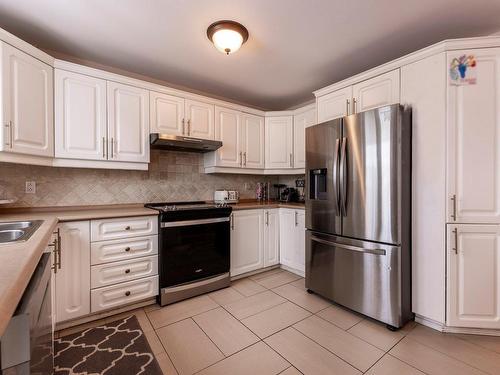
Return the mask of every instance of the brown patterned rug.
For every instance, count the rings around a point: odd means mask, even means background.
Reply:
[[[162,372],[143,333],[135,316],[132,316],[93,328],[87,329],[81,332],[62,337],[55,340],[55,355],[54,359],[55,365],[54,374],[60,375],[83,374],[128,375],[142,374],[153,375],[161,375]]]

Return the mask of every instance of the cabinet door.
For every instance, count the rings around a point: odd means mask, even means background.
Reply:
[[[7,44],[2,43],[2,88],[3,114],[4,142],[0,149],[5,151],[39,156],[54,157],[53,87],[53,69],[47,65],[27,54]]]
[[[56,318],[57,322],[73,319],[90,313],[90,225],[89,221],[83,221],[79,222],[71,222],[59,224],[59,228],[61,237],[61,267],[55,275],[56,279]]]
[[[185,110],[187,119],[187,135],[191,137],[205,139],[213,140],[215,136],[214,117],[214,105],[192,100],[186,100]]]
[[[305,130],[306,128],[315,124],[315,109],[311,109],[307,111],[296,115],[295,114],[293,121],[293,135],[294,145],[293,149],[294,159],[294,163],[293,161],[294,168],[305,168]]]
[[[305,273],[305,214],[305,210],[295,210],[295,245],[294,262],[295,266],[294,268],[303,273]]]
[[[266,168],[275,168],[284,169],[293,167],[293,116],[279,116],[277,117],[267,117],[265,121],[265,144],[266,148],[265,159],[265,164]]]
[[[241,145],[241,131],[240,124],[241,112],[216,106],[215,109],[215,133],[216,139],[223,142],[223,146],[216,151],[216,165],[224,167],[241,167],[242,156]]]
[[[148,163],[150,154],[149,151],[149,91],[144,89],[108,81],[108,131],[109,135],[108,148],[108,159],[112,160],[128,162],[137,162]]]
[[[81,74],[55,69],[55,156],[62,158],[101,160],[107,160],[107,149],[106,144],[107,130],[106,107],[106,81]]]
[[[279,238],[280,234],[279,229],[279,209],[272,209],[270,210],[265,210],[264,213],[265,217],[264,218],[265,225],[264,234],[264,267],[268,267],[274,265],[279,264]]]
[[[280,238],[280,263],[286,266],[290,267],[294,267],[294,263],[295,243],[294,233],[295,225],[295,211],[291,209],[283,209],[279,209]]]
[[[448,237],[447,262],[448,266],[447,277],[448,310],[447,317],[447,325],[460,327],[500,329],[500,290],[499,286],[500,274],[500,225],[448,225]]]
[[[317,122],[320,123],[331,120],[337,118],[343,117],[351,114],[352,108],[352,87],[351,86],[344,88],[317,98]]]
[[[231,276],[234,276],[262,268],[264,265],[264,217],[263,210],[248,210],[236,211],[232,213],[231,234]]]
[[[151,127],[150,129],[151,133],[160,133],[172,135],[186,135],[185,130],[185,116],[184,112],[185,102],[184,98],[183,98],[152,91],[150,93],[150,109]]]
[[[475,68],[477,81],[475,85],[448,86],[448,145],[447,149],[448,217],[448,222],[481,223],[491,222],[500,223],[500,71],[500,48],[490,49],[451,52],[447,54],[448,66],[453,58],[463,55],[474,55],[477,63]]]
[[[261,169],[265,167],[264,152],[264,120],[262,117],[244,113],[241,116],[242,138],[242,143],[243,159],[242,161],[243,167],[248,168]]]
[[[357,113],[369,110],[375,108],[400,102],[400,70],[397,69],[359,83],[353,86],[353,109],[352,113]]]

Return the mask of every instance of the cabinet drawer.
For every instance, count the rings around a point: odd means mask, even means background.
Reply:
[[[91,290],[91,313],[113,308],[156,296],[158,292],[159,285],[158,276],[153,276],[151,277],[145,278],[111,286]]]
[[[91,243],[91,264],[93,265],[106,263],[124,260],[146,256],[156,255],[158,252],[158,236],[156,235],[148,236],[97,242]]]
[[[91,242],[139,236],[153,235],[158,233],[158,216],[145,216],[143,217],[134,217],[98,220],[91,221]]]
[[[155,254],[155,256],[144,257],[140,258],[117,262],[98,265],[91,267],[91,289],[133,280],[144,277],[153,276],[158,274],[158,258]]]

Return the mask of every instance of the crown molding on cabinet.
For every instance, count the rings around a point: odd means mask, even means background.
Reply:
[[[312,93],[318,98],[329,93],[366,80],[417,61],[421,60],[427,57],[443,52],[457,50],[481,48],[494,48],[500,46],[500,36],[488,36],[484,37],[480,37],[456,39],[445,40],[421,49],[386,63],[330,85],[317,90]]]
[[[0,40],[18,49],[47,64],[53,67],[55,58],[50,55],[14,35],[1,28],[0,29]]]

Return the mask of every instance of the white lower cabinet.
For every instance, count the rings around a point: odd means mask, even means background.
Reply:
[[[231,218],[231,265],[230,270],[231,276],[235,276],[262,268],[264,264],[264,213],[262,209],[244,210],[233,212]]]
[[[465,224],[461,225],[448,225],[447,247],[447,325],[454,327],[485,328],[490,329],[500,329],[500,225],[484,225]]]
[[[56,303],[56,321],[60,322],[80,317],[90,313],[90,221],[79,221],[75,222],[61,223],[58,228],[59,228],[61,239],[61,267],[55,275]]]
[[[301,209],[287,209],[281,208],[280,213],[280,263],[285,266],[289,267],[302,273],[305,273],[305,211]]]
[[[268,209],[264,211],[264,226],[265,224],[264,233],[264,267],[268,267],[274,265],[279,264],[279,209]]]

